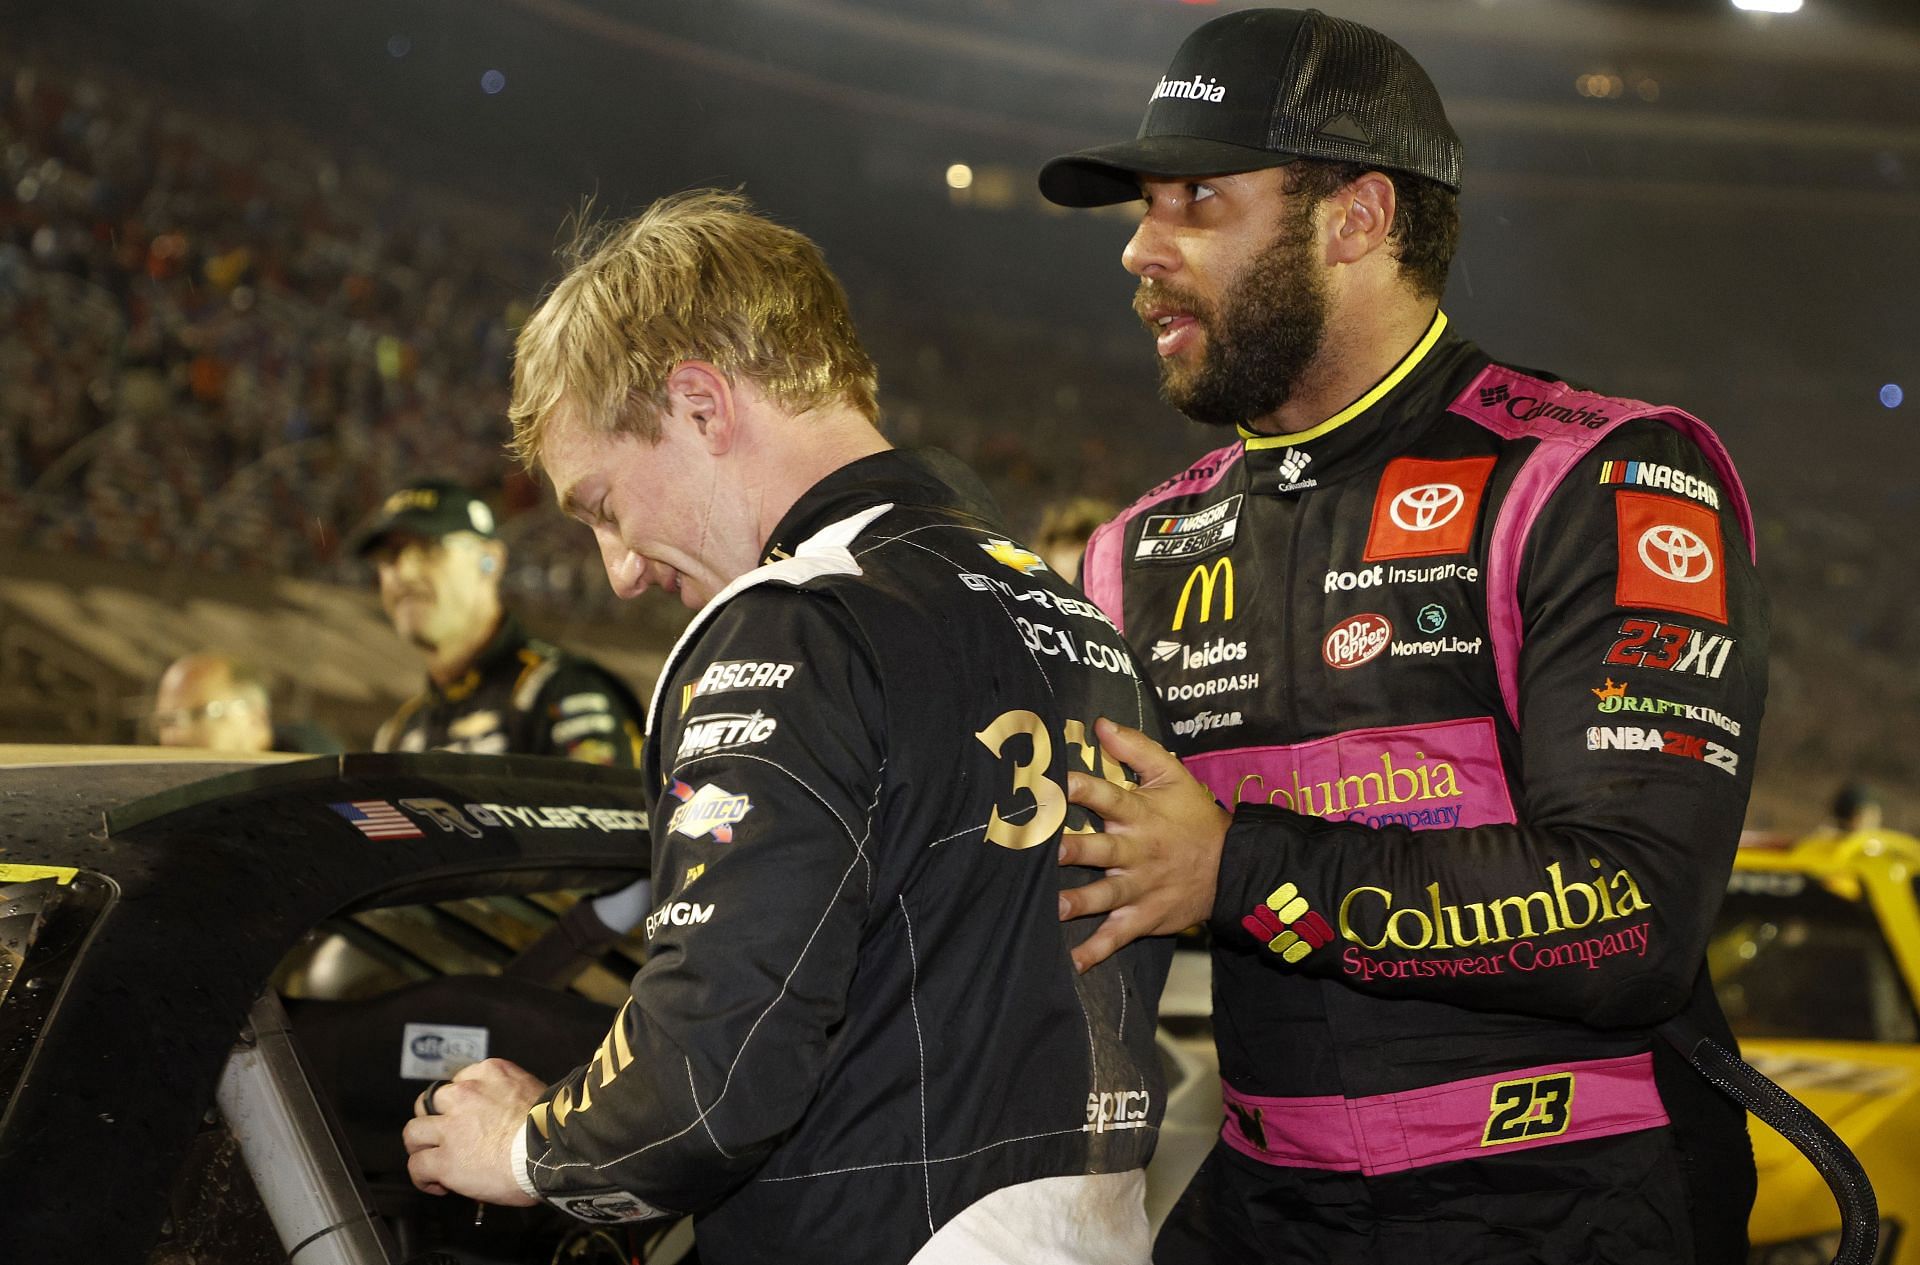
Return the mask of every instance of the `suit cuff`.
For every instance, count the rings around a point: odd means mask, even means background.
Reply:
[[[544,1197],[533,1182],[530,1174],[527,1135],[532,1123],[523,1120],[521,1127],[514,1134],[510,1150],[510,1165],[515,1180],[522,1192],[530,1197],[544,1201]]]

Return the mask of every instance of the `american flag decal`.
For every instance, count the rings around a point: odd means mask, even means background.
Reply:
[[[351,823],[365,836],[371,839],[399,839],[424,838],[423,833],[412,821],[387,801],[369,800],[330,804],[331,809]]]

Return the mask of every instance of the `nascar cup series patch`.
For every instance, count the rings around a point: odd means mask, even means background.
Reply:
[[[1697,615],[1725,625],[1727,619],[1724,556],[1718,515],[1703,505],[1658,493],[1622,491],[1616,493],[1618,560],[1616,603],[1622,607],[1659,609]]]

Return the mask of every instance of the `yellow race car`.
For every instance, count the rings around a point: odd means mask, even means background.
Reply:
[[[1882,1218],[1878,1263],[1920,1265],[1920,1234],[1913,1229],[1920,1207],[1920,1025],[1914,1000],[1920,981],[1920,911],[1915,884],[1920,878],[1920,839],[1888,830],[1818,834],[1792,843],[1762,843],[1741,848],[1707,957],[1719,997],[1746,1060],[1808,1105],[1848,1143],[1874,1182]],[[1752,1265],[1826,1265],[1839,1245],[1839,1215],[1831,1193],[1807,1160],[1772,1128],[1750,1121],[1760,1186],[1750,1225]]]

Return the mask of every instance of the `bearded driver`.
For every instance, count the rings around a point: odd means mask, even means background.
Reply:
[[[1061,861],[1105,867],[1106,878],[1063,894],[1063,918],[1107,917],[1075,958],[1085,966],[1133,937],[1207,922],[1214,942],[1215,1025],[1227,1110],[1220,1141],[1163,1229],[1160,1262],[1742,1262],[1755,1177],[1742,1115],[1652,1033],[1675,1015],[1731,1044],[1702,957],[1744,819],[1764,694],[1767,616],[1754,565],[1752,516],[1730,461],[1707,427],[1677,409],[1599,394],[1490,357],[1452,331],[1439,303],[1456,237],[1462,151],[1431,82],[1405,50],[1373,30],[1317,12],[1254,9],[1215,18],[1188,37],[1153,93],[1138,137],[1053,160],[1039,177],[1045,196],[1072,207],[1140,200],[1141,220],[1122,256],[1158,354],[1165,398],[1193,419],[1236,432],[1232,442],[1151,491],[1091,539],[1082,582],[1139,650],[1166,705],[1180,763],[1145,736],[1103,722],[1100,737],[1141,776],[1139,790],[1076,776],[1070,794],[1104,818],[1105,833],[1067,839]]]
[[[394,492],[356,536],[356,550],[376,566],[381,602],[396,632],[423,655],[428,673],[427,689],[406,703],[381,728],[373,744],[378,751],[452,750],[472,753],[554,755],[585,762],[625,767],[635,765],[640,741],[639,706],[628,687],[596,663],[530,636],[502,604],[500,589],[507,555],[489,506],[469,489],[445,480],[423,480]]]
[[[521,330],[512,411],[517,449],[549,475],[562,506],[594,530],[613,590],[627,598],[658,587],[700,612],[667,662],[652,705],[644,773],[653,795],[653,871],[662,900],[647,920],[649,957],[599,1053],[551,1087],[496,1059],[462,1070],[404,1130],[416,1184],[501,1203],[549,1202],[587,1220],[632,1221],[692,1211],[702,1260],[939,1265],[1138,1265],[1149,1253],[1143,1176],[1164,1107],[1154,1016],[1171,946],[1145,940],[1080,974],[1069,953],[1091,927],[1058,922],[1059,891],[1094,875],[1054,864],[1062,831],[1089,825],[1067,809],[1063,785],[1071,768],[1109,772],[1088,732],[1101,713],[1160,730],[1141,669],[1101,612],[922,461],[892,450],[876,428],[875,370],[854,333],[844,294],[810,240],[752,214],[738,196],[708,192],[669,199],[602,235]]]

